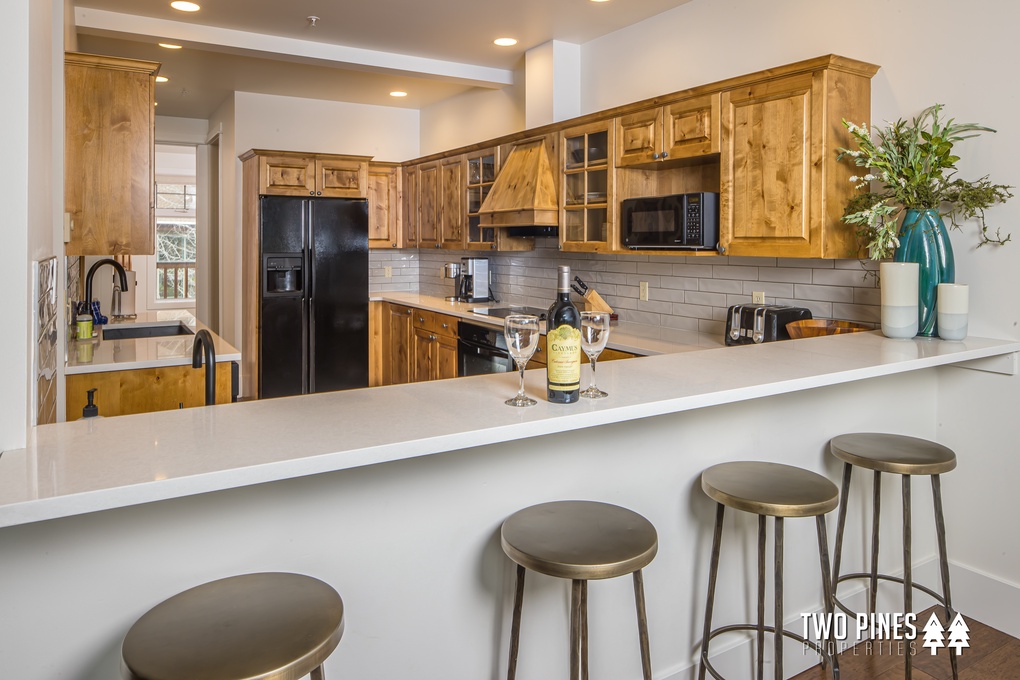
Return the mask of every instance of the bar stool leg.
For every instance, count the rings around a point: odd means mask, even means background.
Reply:
[[[582,580],[573,579],[572,584],[570,623],[570,680],[580,680],[580,660],[581,644],[580,635]]]
[[[833,680],[839,680],[839,670],[833,625],[831,615],[835,612],[834,595],[834,586],[830,578],[830,569],[828,561],[828,549],[826,527],[823,515],[817,515],[816,521],[822,577],[824,608],[824,612],[829,618],[829,633],[826,637],[824,647],[831,657]],[[822,665],[824,669],[827,662],[823,656]]]
[[[516,571],[516,581],[513,612],[512,619],[511,640],[510,644],[507,677],[508,680],[515,680],[517,661],[519,649],[519,638],[522,609],[524,586],[526,570],[523,566],[517,564]]]
[[[781,633],[784,629],[783,608],[783,561],[784,539],[784,518],[776,516],[774,522],[775,546],[775,613],[774,628],[775,658],[774,663],[776,680],[784,680],[783,667],[783,651],[784,637]]]
[[[319,666],[311,671],[310,676],[310,680],[325,680],[325,675],[322,666]]]
[[[757,621],[757,680],[763,680],[765,635],[765,585],[766,553],[766,515],[758,515],[758,587],[757,596],[758,600]]]
[[[832,571],[832,591],[834,600],[837,591],[840,571],[844,531],[849,498],[849,490],[853,466],[845,462],[844,467],[837,524]]]
[[[642,571],[639,569],[633,573],[634,588],[638,622],[639,641],[642,665],[643,680],[652,680],[647,622],[646,613]]]
[[[874,615],[877,609],[878,565],[879,547],[881,496],[881,472],[875,470],[874,477],[873,508],[872,542],[871,559],[871,572],[869,602],[869,614]]]
[[[711,625],[721,546],[721,539],[725,507],[720,502],[717,506],[716,519],[713,538],[713,544],[710,567],[707,601],[706,606],[701,657],[701,663],[699,669],[699,680],[705,680],[709,647],[709,637],[711,630]]]
[[[588,598],[588,582],[584,579],[581,583],[581,670],[582,680],[588,680]]]
[[[909,475],[902,475],[903,519],[903,541],[904,579],[904,614],[912,612],[912,573],[911,550],[911,503],[910,496],[911,484]],[[904,654],[905,662],[905,680],[911,680],[912,674],[912,657],[909,645]]]
[[[947,553],[945,525],[943,510],[940,479],[940,475],[931,475],[935,516],[943,594],[945,602],[946,622],[947,626],[951,623],[956,614],[952,607],[951,600],[949,566]],[[953,680],[958,680],[958,666],[956,649],[950,646],[950,657]]]

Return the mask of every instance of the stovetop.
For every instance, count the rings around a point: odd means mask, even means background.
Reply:
[[[545,320],[547,315],[547,309],[523,306],[511,306],[509,307],[487,308],[481,308],[471,309],[472,313],[484,315],[502,319],[512,314],[528,314],[538,316],[540,320]]]

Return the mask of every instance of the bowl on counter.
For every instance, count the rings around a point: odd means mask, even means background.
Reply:
[[[787,331],[792,339],[849,333],[873,330],[870,326],[855,322],[831,319],[804,319],[791,322],[786,325]]]

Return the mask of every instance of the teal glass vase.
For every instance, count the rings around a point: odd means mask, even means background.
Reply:
[[[930,209],[921,210],[907,209],[904,214],[899,234],[900,244],[894,255],[895,262],[917,262],[919,267],[918,336],[929,337],[936,336],[936,299],[938,283],[955,283],[955,261],[947,230],[938,210]]]

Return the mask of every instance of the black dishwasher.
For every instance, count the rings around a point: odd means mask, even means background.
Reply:
[[[458,377],[510,372],[514,370],[513,360],[508,353],[506,342],[502,328],[497,328],[472,324],[462,320],[459,324],[458,353]]]

